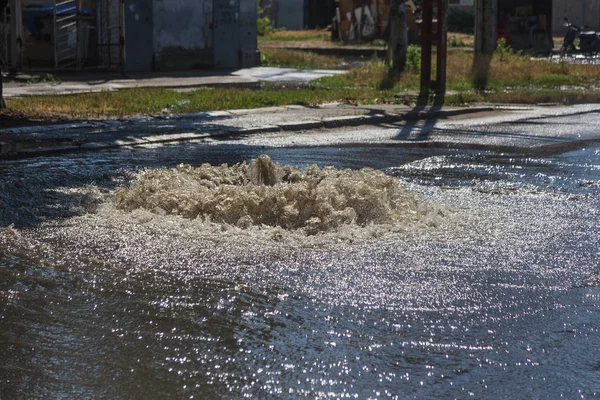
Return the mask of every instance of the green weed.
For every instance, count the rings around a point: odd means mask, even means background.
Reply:
[[[421,65],[421,47],[416,45],[409,45],[407,50],[406,69],[408,71],[414,71],[412,72],[420,71]]]

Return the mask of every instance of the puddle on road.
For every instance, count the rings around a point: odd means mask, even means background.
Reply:
[[[86,156],[72,156],[80,164],[10,167],[11,181],[0,182],[0,205],[15,211],[10,217],[30,224],[0,229],[0,370],[0,393],[9,398],[327,398],[493,398],[595,395],[598,359],[589,349],[598,347],[597,224],[597,152],[588,152],[539,163],[527,159],[518,163],[503,156],[451,154],[443,157],[409,155],[418,161],[401,161],[396,149],[322,149],[325,160],[335,153],[340,166],[388,166],[393,179],[374,171],[277,166],[266,160],[233,167],[176,167],[177,163],[205,160],[186,145],[188,159],[180,156],[181,146],[156,152],[106,152],[107,162],[92,167]],[[254,218],[248,228],[237,218],[217,223],[215,216],[198,217],[201,202],[193,196],[218,200],[222,189],[225,208],[236,190],[244,190],[240,197],[286,199],[276,210],[297,206],[297,197],[320,192],[330,213],[351,207],[339,199],[360,187],[366,201],[381,202],[381,214],[398,218],[391,224],[379,215],[347,218],[342,225],[306,236],[306,222],[274,227]],[[274,158],[294,165],[319,157],[316,149],[272,151]],[[157,154],[171,161],[169,169],[161,169]],[[431,212],[444,203],[443,216]],[[485,190],[492,178],[495,190]],[[127,163],[127,172],[114,172]],[[258,158],[259,149],[245,159]],[[114,201],[116,187],[124,188]],[[432,215],[439,225],[427,224]],[[297,196],[284,197],[289,189]]]

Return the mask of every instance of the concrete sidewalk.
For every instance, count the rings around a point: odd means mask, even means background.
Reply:
[[[257,86],[262,82],[289,82],[304,83],[321,77],[338,75],[347,72],[340,70],[306,70],[286,68],[257,67],[245,69],[225,71],[196,71],[176,73],[131,74],[127,76],[116,73],[85,73],[70,75],[60,75],[60,82],[45,82],[35,83],[19,82],[5,83],[3,93],[5,98],[11,98],[38,95],[56,95],[108,91],[133,88],[144,88],[155,87],[179,89],[190,89],[208,86],[212,87],[227,86],[246,86],[253,87]]]
[[[334,103],[318,106],[291,106],[244,110],[236,110],[173,115],[115,120],[93,121],[89,122],[4,129],[0,130],[0,158],[17,158],[54,153],[105,149],[117,147],[198,140],[214,137],[235,136],[283,131],[297,131],[366,125],[389,124],[405,121],[440,119],[472,113],[494,111],[493,107],[449,108],[430,108],[416,109],[406,106],[390,105],[356,106]]]
[[[16,158],[36,155],[83,150],[93,150],[124,146],[181,141],[200,140],[208,137],[297,130],[305,130],[401,122],[405,120],[441,118],[457,113],[468,113],[490,109],[489,107],[479,108],[446,108],[442,110],[430,108],[416,110],[406,106],[388,105],[364,106],[353,106],[335,103],[321,106],[297,106],[277,107],[249,110],[236,110],[113,120],[108,120],[0,129],[0,158]],[[259,67],[232,71],[200,71],[173,73],[138,74],[125,77],[117,73],[80,74],[61,77],[61,82],[21,83],[7,83],[4,87],[5,98],[36,95],[57,95],[145,87],[160,87],[186,90],[206,86],[257,86],[262,82],[291,82],[300,83],[323,77],[346,73],[339,70],[303,70],[284,68]]]

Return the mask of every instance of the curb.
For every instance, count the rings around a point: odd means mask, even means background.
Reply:
[[[353,126],[397,123],[404,121],[414,121],[436,119],[442,119],[454,116],[497,110],[493,107],[488,106],[448,110],[431,110],[415,112],[410,111],[404,114],[384,114],[350,115],[324,118],[320,120],[311,120],[289,121],[271,125],[267,125],[244,128],[221,128],[206,132],[190,133],[179,133],[145,136],[112,141],[87,141],[83,140],[57,137],[46,139],[40,137],[26,138],[20,141],[8,140],[0,141],[0,159],[23,158],[48,154],[53,154],[80,151],[101,150],[120,147],[150,144],[183,142],[219,136],[245,135],[283,131],[326,129],[332,129]],[[236,114],[241,110],[206,112],[153,117],[133,118],[124,120],[89,122],[53,125],[32,126],[19,128],[0,129],[0,134],[18,134],[31,135],[76,129],[106,127],[155,119],[168,119],[179,120],[220,116]]]

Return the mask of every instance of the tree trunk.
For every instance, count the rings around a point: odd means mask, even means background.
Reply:
[[[2,75],[0,70],[0,109],[5,109],[6,105],[5,101],[3,97],[3,80]],[[0,0],[0,15],[4,15],[5,9],[7,5],[8,1],[9,0]]]
[[[3,97],[3,79],[0,72],[0,109],[4,109],[7,108],[6,103]]]
[[[406,66],[407,46],[408,48],[407,32],[406,9],[404,0],[391,0],[390,9],[390,25],[388,45],[389,51],[388,59],[391,63],[392,70],[396,73],[400,73],[404,71]]]
[[[484,90],[487,84],[489,73],[489,69],[495,46],[494,35],[495,37],[494,27],[496,3],[494,0],[476,0],[475,5],[475,47],[473,65],[473,75],[475,88],[479,90]]]

